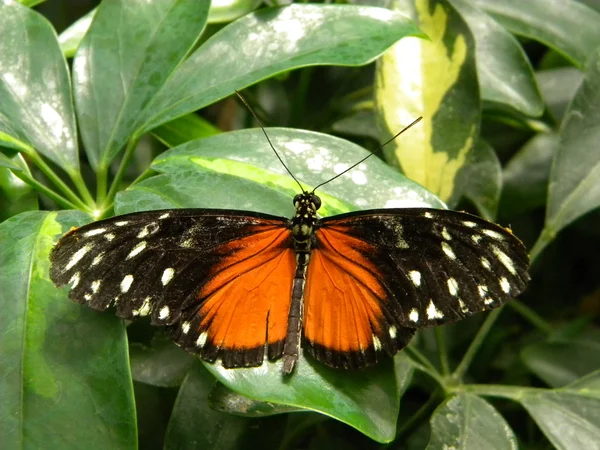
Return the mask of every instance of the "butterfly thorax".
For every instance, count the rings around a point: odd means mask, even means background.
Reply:
[[[315,226],[318,221],[317,215],[317,211],[321,205],[321,199],[313,193],[304,192],[294,197],[295,214],[291,221],[291,230],[294,241],[294,248],[296,252],[310,252],[314,242],[314,232]]]

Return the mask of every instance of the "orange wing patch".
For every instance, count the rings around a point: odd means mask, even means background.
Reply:
[[[304,338],[312,344],[334,352],[363,352],[374,346],[377,351],[381,346],[381,342],[373,336],[381,335],[381,324],[384,316],[383,305],[387,295],[379,280],[377,269],[361,252],[369,253],[370,246],[364,242],[346,234],[334,227],[318,230],[318,247],[313,250],[308,270],[305,301]]]
[[[211,354],[223,351],[223,365],[228,368],[227,352],[242,353],[251,350],[262,357],[265,341],[270,345],[269,358],[275,359],[280,350],[271,350],[271,346],[280,347],[285,339],[292,284],[295,267],[295,258],[289,230],[280,228],[271,229],[229,242],[223,245],[219,251],[226,255],[212,271],[214,275],[199,293],[199,298],[202,302],[198,315],[200,319],[198,332],[202,338],[199,342],[199,346],[206,347],[207,356],[212,359]]]

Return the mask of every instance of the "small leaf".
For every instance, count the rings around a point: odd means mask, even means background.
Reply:
[[[69,77],[65,60],[60,50],[54,30],[49,22],[36,12],[15,2],[0,1],[0,144],[28,152],[38,151],[71,174],[77,171],[79,166],[76,129],[71,97]]]
[[[552,160],[557,151],[559,144],[559,138],[557,134],[551,133],[539,133],[526,143],[507,163],[502,174],[503,184],[501,203],[501,209],[503,217],[510,217],[527,212],[533,209],[543,207],[547,197],[550,172]]]
[[[554,69],[539,71],[536,74],[537,81],[547,106],[549,110],[557,121],[561,121],[568,106],[572,100],[583,79],[584,75],[582,71],[573,67],[562,67]]]
[[[203,30],[208,12],[209,2],[200,2],[193,0],[149,2],[145,0],[121,0],[104,2],[99,6],[91,26],[80,45],[73,63],[74,91],[80,128],[90,162],[94,168],[106,167],[118,153],[136,129],[136,122],[142,110],[167,81]]]
[[[534,373],[551,387],[560,387],[572,382],[596,370],[600,365],[600,342],[580,339],[560,342],[543,342],[530,345],[523,349],[521,354],[523,361],[530,369]]]
[[[518,41],[504,28],[486,14],[465,0],[450,0],[466,21],[475,39],[478,81],[481,91],[482,100],[504,107],[508,107],[529,116],[536,117],[543,113],[544,105],[536,84],[531,65],[524,51]]]
[[[167,82],[156,100],[148,106],[141,121],[143,130],[149,130],[163,123],[212,103],[233,93],[235,89],[239,89],[285,71],[311,65],[361,65],[372,61],[393,43],[405,36],[419,34],[419,30],[404,16],[385,9],[347,5],[319,5],[297,4],[281,8],[267,8],[248,15],[228,25],[214,35],[198,48]]]
[[[466,162],[477,137],[481,111],[475,63],[475,46],[471,32],[461,17],[447,1],[417,0],[413,8],[408,6],[400,11],[409,14],[429,37],[430,41],[414,38],[406,38],[399,42],[378,61],[375,93],[379,118],[386,133],[382,141],[386,140],[419,116],[424,116],[423,120],[400,138],[393,141],[384,148],[386,159],[399,167],[407,177],[421,184],[446,202],[452,198],[458,173]]]
[[[61,50],[66,58],[70,58],[74,56],[83,38],[87,32],[91,24],[97,9],[95,8],[79,19],[72,24],[59,35],[58,38]]]
[[[190,113],[180,117],[172,121],[162,125],[152,130],[152,134],[164,144],[170,148],[183,144],[192,140],[221,133],[222,131],[211,123],[194,113]]]
[[[48,274],[50,250],[57,237],[73,226],[81,225],[90,219],[81,212],[64,211],[59,213],[39,212],[22,213],[0,224],[0,302],[4,310],[0,317],[0,352],[2,359],[0,366],[0,441],[5,448],[73,448],[84,442],[92,448],[131,448],[136,446],[135,416],[131,381],[129,373],[123,322],[68,301],[65,289],[59,290],[53,286]]]
[[[0,222],[20,213],[39,209],[37,193],[27,184],[15,175],[13,172],[25,172],[31,176],[26,162],[21,154],[17,154],[10,158],[0,152]]]
[[[132,377],[134,381],[143,383],[158,387],[176,387],[180,386],[187,373],[196,360],[193,356],[174,345],[171,340],[167,339],[162,333],[157,333],[149,346],[144,345],[137,343],[131,343],[129,349]]]
[[[600,52],[596,52],[589,65],[584,79],[565,115],[560,133],[560,144],[553,162],[550,179],[545,227],[532,252],[536,254],[550,242],[559,231],[588,212],[600,206],[600,149],[600,97]]]
[[[473,394],[464,393],[451,397],[436,409],[431,418],[431,439],[427,447],[428,450],[455,448],[466,450],[478,450],[482,449],[497,450],[516,450],[518,446],[514,433],[501,415],[487,401]]]
[[[475,205],[480,215],[487,220],[494,221],[496,218],[501,189],[502,185],[501,168],[500,162],[494,150],[488,143],[479,138],[470,156],[468,164],[463,169],[460,176],[462,187],[458,187],[465,197]]]
[[[208,23],[215,23],[230,22],[255,10],[262,2],[262,0],[212,0],[210,12],[208,18]]]
[[[600,423],[598,419],[600,415],[600,371],[596,371],[591,374],[563,388],[554,390],[529,390],[520,398],[520,402],[527,410],[556,449],[563,450],[581,449],[592,450],[600,449]]]
[[[487,12],[502,25],[512,32],[538,41],[559,52],[572,61],[579,67],[585,66],[587,59],[596,49],[600,40],[600,14],[579,1],[569,0],[556,0],[550,2],[546,0],[529,0],[525,2],[518,0],[474,0],[474,5]]]

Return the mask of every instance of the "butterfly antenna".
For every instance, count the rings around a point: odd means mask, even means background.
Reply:
[[[313,193],[320,187],[334,180],[348,172],[372,156],[375,153],[370,153],[370,154],[340,173],[328,180],[318,185],[313,189]],[[410,128],[419,122],[424,118],[421,116],[416,119],[411,123],[405,127],[391,138],[375,150],[376,151],[384,147]]]
[[[280,155],[275,148],[272,143],[262,123],[255,112],[244,98],[239,91],[235,90],[235,92],[239,98],[251,113],[255,119],[258,123],[266,138],[269,144],[276,155],[280,162],[289,174],[299,186],[302,192],[304,192],[304,189],[301,184],[293,174],[284,162]]]

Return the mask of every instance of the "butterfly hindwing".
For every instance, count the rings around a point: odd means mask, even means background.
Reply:
[[[114,306],[119,317],[129,319],[149,315],[153,324],[167,326],[167,331],[179,345],[209,361],[221,358],[225,367],[257,366],[263,363],[266,341],[268,345],[268,357],[273,360],[281,355],[286,329],[292,279],[295,262],[291,235],[287,227],[287,219],[255,213],[218,210],[176,210],[135,213],[93,223],[71,231],[60,240],[51,253],[51,279],[59,286],[71,284],[69,298],[99,310]]]
[[[354,266],[363,268],[373,280],[379,280],[376,296],[380,301],[383,336],[393,326],[392,334],[397,334],[398,327],[417,328],[456,321],[472,314],[498,307],[523,291],[529,279],[527,272],[529,261],[525,247],[510,231],[470,214],[446,210],[414,208],[374,210],[347,214],[323,219],[317,235],[317,251],[332,237],[348,241],[353,238],[360,243],[352,255],[345,249],[340,253]],[[369,285],[368,278],[359,276],[355,280],[365,285]]]

